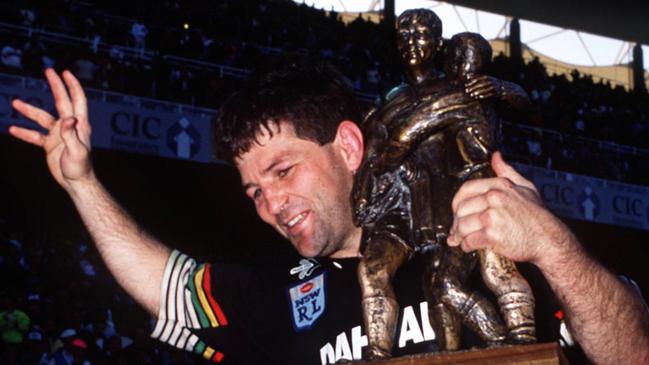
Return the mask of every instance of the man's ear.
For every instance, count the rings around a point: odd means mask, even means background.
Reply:
[[[338,147],[347,166],[350,171],[357,171],[363,159],[364,148],[363,135],[359,127],[355,123],[348,120],[343,120],[338,126],[336,135],[334,142]]]

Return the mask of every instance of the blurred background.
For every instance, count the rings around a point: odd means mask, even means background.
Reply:
[[[313,57],[330,61],[344,72],[367,109],[381,100],[381,96],[403,80],[393,41],[394,17],[407,8],[424,7],[436,11],[444,24],[444,38],[463,31],[479,32],[492,43],[494,58],[488,74],[520,84],[532,98],[533,110],[526,118],[503,120],[503,153],[538,187],[546,204],[574,230],[591,254],[616,273],[635,280],[647,299],[649,294],[649,172],[649,97],[647,93],[649,29],[641,15],[649,13],[649,4],[630,1],[591,3],[587,6],[565,1],[353,1],[295,2],[287,0],[157,1],[51,0],[0,3],[0,330],[2,337],[0,364],[45,364],[65,347],[78,363],[107,364],[201,364],[204,360],[149,340],[150,318],[112,281],[68,197],[49,176],[41,150],[12,139],[6,132],[10,124],[34,127],[12,110],[9,102],[18,97],[54,112],[43,69],[70,70],[80,79],[88,94],[93,132],[93,163],[102,182],[141,225],[168,245],[205,260],[252,263],[292,250],[288,244],[256,217],[253,206],[243,194],[236,169],[212,158],[211,122],[221,103],[257,68],[290,57]]]

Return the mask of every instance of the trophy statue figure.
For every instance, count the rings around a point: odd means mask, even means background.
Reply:
[[[516,110],[523,110],[530,101],[518,85],[483,75],[484,68],[491,58],[491,48],[485,39],[474,33],[458,33],[446,45],[442,55],[441,20],[430,10],[419,9],[405,11],[397,20],[397,46],[405,66],[409,83],[396,88],[387,95],[385,105],[370,112],[366,117],[363,125],[366,142],[365,159],[357,174],[352,197],[356,224],[363,226],[362,255],[358,273],[362,297],[362,307],[368,343],[363,357],[367,359],[390,357],[399,309],[390,280],[400,266],[414,254],[427,255],[427,265],[424,280],[424,292],[429,303],[429,314],[440,348],[444,350],[460,350],[460,331],[463,323],[489,344],[535,342],[534,299],[528,283],[520,274],[512,261],[487,250],[465,253],[458,247],[450,247],[445,243],[453,220],[451,201],[461,184],[469,179],[494,177],[489,158],[496,148],[500,128],[493,104],[502,103]],[[464,285],[477,262],[480,266],[483,281],[496,296],[504,324],[493,305],[477,292]],[[438,71],[434,65],[437,57],[443,57],[444,72]]]

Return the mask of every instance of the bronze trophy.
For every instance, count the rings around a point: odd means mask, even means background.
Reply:
[[[535,342],[534,300],[530,286],[520,274],[512,261],[485,249],[466,254],[459,248],[451,248],[445,243],[453,219],[451,200],[461,184],[469,179],[495,176],[489,162],[491,154],[496,150],[500,126],[493,103],[503,103],[514,109],[523,110],[530,102],[520,86],[483,75],[484,68],[491,59],[491,48],[488,42],[476,33],[458,33],[447,42],[442,53],[442,23],[434,12],[425,9],[407,10],[397,20],[397,44],[409,82],[388,93],[384,106],[371,110],[363,124],[366,143],[365,159],[357,174],[352,197],[356,224],[363,227],[362,257],[358,272],[361,289],[364,321],[368,342],[363,358],[370,359],[390,357],[394,339],[399,307],[390,281],[398,268],[414,254],[423,254],[428,258],[424,281],[424,292],[430,305],[429,316],[441,350],[460,350],[460,331],[463,323],[474,331],[488,344]],[[464,284],[478,262],[483,280],[496,297],[502,319],[491,302]],[[434,67],[437,57],[443,57],[443,73]]]

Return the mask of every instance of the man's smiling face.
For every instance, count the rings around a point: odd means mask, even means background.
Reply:
[[[246,195],[253,199],[257,212],[261,219],[272,226],[281,234],[286,237],[300,254],[306,257],[326,256],[335,257],[357,256],[361,230],[352,224],[350,201],[350,194],[353,182],[353,171],[356,167],[355,160],[351,163],[338,136],[332,143],[321,145],[316,142],[297,137],[291,125],[283,122],[280,129],[276,124],[270,124],[270,131],[263,127],[251,149],[234,159],[239,170]]]

